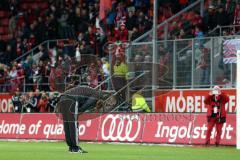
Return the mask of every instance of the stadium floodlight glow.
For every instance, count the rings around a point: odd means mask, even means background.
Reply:
[[[236,96],[237,100],[236,107],[236,113],[237,111],[236,116],[236,145],[237,149],[240,149],[240,108],[239,110],[240,102],[240,50],[237,50],[237,70],[235,71],[237,71],[236,75],[237,73],[236,86]]]

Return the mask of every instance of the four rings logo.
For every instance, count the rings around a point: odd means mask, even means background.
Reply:
[[[135,140],[138,137],[140,129],[141,129],[141,122],[138,115],[119,115],[121,114],[114,115],[110,114],[106,116],[107,117],[103,120],[102,127],[102,132],[101,132],[103,140],[107,140],[118,141],[116,140],[123,141],[127,141],[131,142]]]

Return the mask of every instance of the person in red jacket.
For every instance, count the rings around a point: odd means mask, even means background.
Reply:
[[[39,110],[40,113],[43,113],[47,111],[46,109],[47,107],[48,102],[48,98],[45,92],[43,94],[42,92],[41,100],[40,98],[39,102],[37,106]]]
[[[204,102],[207,106],[207,123],[208,121],[207,128],[208,128],[207,131],[205,144],[208,145],[210,144],[210,138],[213,127],[216,125],[216,132],[217,132],[216,136],[216,140],[215,145],[218,146],[220,142],[220,139],[222,131],[223,124],[226,122],[226,115],[225,104],[228,103],[229,99],[229,98],[225,93],[221,92],[221,90],[219,86],[214,86],[214,87],[207,97],[206,97]]]
[[[120,29],[116,28],[115,31],[116,39],[120,40],[121,41],[127,41],[128,39],[128,30],[125,25],[126,24],[122,23],[119,28]]]

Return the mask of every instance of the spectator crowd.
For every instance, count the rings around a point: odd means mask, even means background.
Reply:
[[[57,92],[55,93],[51,93],[41,92],[37,89],[35,92],[31,92],[23,94],[18,91],[16,91],[12,98],[13,110],[13,112],[20,113],[34,113],[39,112],[43,113],[48,112],[54,112],[56,108],[57,103],[59,98],[59,94]]]

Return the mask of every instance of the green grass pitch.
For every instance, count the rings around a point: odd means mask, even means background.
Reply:
[[[0,141],[0,160],[75,160],[79,159],[84,160],[240,160],[240,151],[233,147],[207,147],[209,148],[201,147],[197,147],[185,146],[181,147],[177,146],[161,146],[157,145],[125,144],[106,144],[86,143],[82,143],[81,146],[82,147],[90,153],[88,153],[83,155],[79,154],[72,154],[67,152],[67,145],[63,142],[6,142]]]

